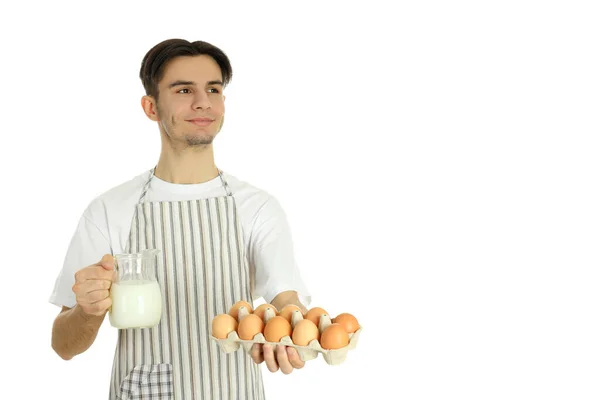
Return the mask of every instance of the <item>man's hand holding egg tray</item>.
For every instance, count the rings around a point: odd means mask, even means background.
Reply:
[[[348,313],[342,313],[331,319],[327,311],[319,307],[314,307],[307,311],[299,302],[284,305],[279,312],[275,304],[262,304],[254,310],[248,301],[237,301],[230,309],[229,313],[215,316],[212,322],[212,338],[218,341],[221,350],[227,353],[237,350],[241,345],[257,365],[264,361],[270,373],[280,371],[285,374],[290,374],[295,369],[303,368],[306,361],[316,358],[320,352],[328,364],[337,365],[343,362],[349,349],[355,348],[362,328],[355,317]],[[272,303],[276,303],[277,297]]]

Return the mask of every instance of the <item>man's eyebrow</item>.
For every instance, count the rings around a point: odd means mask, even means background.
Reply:
[[[177,86],[181,86],[186,85],[195,86],[195,82],[191,81],[177,80],[168,85],[169,89]]]
[[[178,86],[196,86],[196,82],[191,81],[178,80],[173,82],[168,86],[169,89]],[[223,86],[223,82],[219,80],[215,80],[207,82],[208,85],[219,85]]]

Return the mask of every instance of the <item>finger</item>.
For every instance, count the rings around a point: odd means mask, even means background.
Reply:
[[[84,296],[88,293],[99,290],[109,290],[113,283],[109,280],[87,280],[82,283],[75,283],[72,287],[72,291],[78,296]]]
[[[96,290],[91,292],[87,293],[87,296],[85,296],[85,301],[89,303],[95,303],[103,300],[110,296],[110,294],[108,290]]]
[[[263,362],[264,358],[262,354],[262,345],[258,343],[255,343],[252,347],[250,353],[251,357],[256,364],[259,364]]]
[[[103,279],[90,279],[83,282],[85,283],[80,284],[80,287],[88,292],[90,292],[98,290],[108,290],[110,289],[112,285],[112,281],[111,280]]]
[[[297,350],[298,349],[296,349],[292,347],[287,347],[287,349],[288,359],[291,365],[296,369],[300,369],[304,367],[305,363],[306,362],[302,361]]]
[[[114,272],[111,270],[107,270],[102,267],[98,266],[91,266],[82,269],[78,271],[75,275],[75,279],[77,283],[82,283],[87,280],[96,279],[104,280],[108,280],[113,281]]]
[[[288,359],[288,356],[286,350],[286,346],[284,345],[277,345],[276,353],[277,355],[277,361],[282,372],[283,373],[287,375],[293,372],[293,368]]]
[[[268,370],[271,372],[276,372],[279,368],[279,367],[275,358],[274,351],[272,345],[268,344],[264,344],[263,347],[263,354],[264,360]]]
[[[112,271],[114,268],[114,258],[113,256],[109,254],[105,254],[102,258],[99,264],[102,267],[106,270]]]
[[[109,297],[101,301],[91,304],[80,304],[82,308],[87,314],[99,316],[105,314],[112,304],[112,299]]]
[[[110,297],[110,292],[107,290],[98,290],[100,291],[95,291],[88,293],[81,294],[76,296],[76,300],[79,304],[89,306],[104,300]]]
[[[86,268],[83,269],[79,270],[74,274],[75,282],[76,283],[83,283],[86,279],[85,274],[86,276]]]

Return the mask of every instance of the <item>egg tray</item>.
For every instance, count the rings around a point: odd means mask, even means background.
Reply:
[[[347,356],[349,350],[356,348],[362,328],[360,325],[357,331],[349,334],[349,344],[342,348],[329,350],[323,349],[317,339],[311,340],[307,346],[301,346],[294,344],[290,336],[285,336],[278,342],[268,342],[262,333],[256,334],[252,340],[244,340],[240,339],[236,331],[231,331],[225,339],[218,339],[211,335],[211,338],[216,341],[220,349],[226,354],[236,351],[241,347],[249,355],[253,345],[256,343],[260,344],[283,345],[296,348],[300,358],[303,361],[307,361],[317,358],[320,353],[328,365],[338,365],[344,362]],[[326,315],[321,315],[318,328],[320,334],[332,323],[331,318]],[[292,314],[292,328],[304,317],[297,311]],[[248,313],[244,307],[240,307],[238,314],[238,324]],[[268,308],[265,313],[264,320],[265,326],[269,319],[275,316],[274,312]]]

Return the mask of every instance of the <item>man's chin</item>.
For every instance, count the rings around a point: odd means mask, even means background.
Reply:
[[[210,136],[188,136],[185,138],[188,146],[192,147],[196,147],[209,145],[213,143],[214,137]]]

